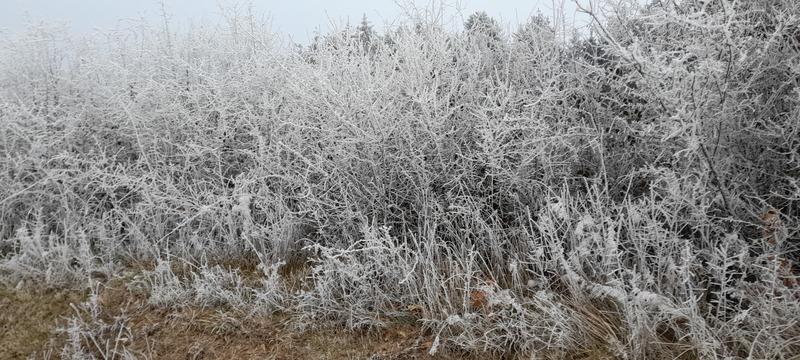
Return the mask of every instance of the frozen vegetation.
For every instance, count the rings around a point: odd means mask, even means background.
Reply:
[[[122,318],[103,319],[97,299],[105,281],[121,278],[154,309],[233,308],[243,317],[287,315],[293,332],[325,327],[373,332],[402,320],[414,323],[431,336],[426,352],[484,353],[511,358],[561,358],[593,353],[626,359],[719,358],[786,359],[800,356],[800,287],[798,283],[800,190],[800,2],[793,0],[656,0],[645,6],[623,1],[583,8],[594,20],[591,31],[577,34],[539,15],[511,32],[483,13],[473,14],[457,32],[442,24],[448,15],[434,6],[379,34],[367,23],[321,34],[308,46],[289,45],[250,15],[232,15],[222,24],[175,31],[167,25],[139,25],[89,38],[69,37],[59,28],[39,26],[0,41],[0,283],[6,288],[87,289],[91,295],[62,330],[68,340],[56,354],[65,358],[139,358],[126,344],[132,334]]]

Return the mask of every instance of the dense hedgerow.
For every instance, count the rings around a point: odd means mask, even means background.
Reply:
[[[592,35],[569,37],[539,15],[508,35],[485,13],[470,16],[463,31],[447,31],[439,17],[422,14],[379,35],[367,24],[321,35],[308,47],[288,46],[251,17],[238,17],[216,27],[198,27],[180,34],[143,26],[111,32],[87,41],[67,38],[60,29],[39,27],[19,36],[4,38],[0,52],[0,219],[0,280],[10,285],[70,286],[114,274],[133,262],[152,261],[159,265],[147,277],[151,304],[229,306],[250,311],[295,311],[300,326],[380,327],[401,317],[420,321],[437,335],[431,353],[441,347],[508,354],[576,354],[600,347],[617,357],[789,358],[800,353],[800,289],[797,283],[800,176],[800,3],[790,0],[726,2],[685,0],[618,4],[602,15],[596,7],[583,9],[595,18]],[[256,257],[267,280],[249,286],[237,272],[213,264],[232,264]],[[303,286],[283,286],[276,276],[279,267],[308,267]],[[170,264],[190,264],[195,273],[177,277]]]

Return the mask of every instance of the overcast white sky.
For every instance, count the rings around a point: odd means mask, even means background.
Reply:
[[[57,21],[67,23],[71,30],[81,33],[90,32],[96,29],[103,30],[112,29],[126,19],[145,19],[150,22],[160,22],[161,6],[160,0],[0,0],[0,31],[13,33],[24,29],[30,23]],[[274,30],[287,34],[296,42],[306,43],[312,38],[315,29],[328,30],[332,24],[358,23],[364,13],[379,31],[384,24],[391,23],[402,17],[403,7],[397,3],[413,3],[418,7],[424,8],[430,4],[430,0],[405,1],[385,0],[340,0],[336,1],[314,0],[253,0],[254,12],[269,19]],[[513,27],[522,22],[530,15],[540,11],[547,16],[552,16],[554,7],[558,8],[563,1],[568,24],[572,22],[575,16],[573,0],[449,0],[454,8],[452,14],[457,15],[455,8],[459,8],[464,17],[477,10],[483,10],[504,23]],[[174,26],[184,26],[190,22],[215,21],[221,17],[220,5],[227,6],[246,3],[246,1],[230,0],[164,0],[166,11],[171,15]]]

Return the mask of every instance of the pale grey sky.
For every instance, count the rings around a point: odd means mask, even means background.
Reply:
[[[0,0],[0,31],[13,33],[25,29],[28,23],[49,22],[66,22],[71,30],[81,33],[111,29],[128,19],[144,19],[152,23],[160,22],[161,4],[160,0]],[[363,14],[381,31],[384,24],[391,23],[402,17],[403,9],[398,3],[410,4],[422,8],[431,4],[431,0],[405,1],[383,0],[340,0],[336,1],[314,0],[253,0],[254,12],[270,20],[273,30],[290,35],[295,42],[307,43],[317,29],[327,30],[333,25],[339,25],[349,22],[354,24],[359,22]],[[457,7],[465,17],[476,10],[483,10],[504,23],[514,27],[538,11],[547,16],[552,16],[554,7],[558,9],[563,1],[567,23],[572,23],[575,15],[573,0],[453,0],[445,1],[453,6],[452,15],[458,16]],[[221,17],[220,5],[227,6],[246,3],[246,1],[230,0],[164,0],[166,11],[171,15],[174,26],[184,26],[191,21],[215,21]]]

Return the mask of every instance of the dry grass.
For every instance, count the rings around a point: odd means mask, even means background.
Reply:
[[[177,309],[156,308],[148,304],[145,294],[129,288],[131,277],[115,279],[98,287],[99,320],[106,321],[116,318],[124,318],[129,331],[121,342],[127,354],[146,359],[377,359],[455,359],[518,358],[512,354],[502,356],[498,354],[441,350],[432,356],[428,353],[434,341],[434,335],[419,324],[402,319],[391,321],[383,328],[370,331],[354,331],[343,328],[317,328],[306,331],[296,331],[291,314],[275,314],[267,316],[253,316],[231,309],[188,306]],[[34,294],[28,291],[2,290],[3,313],[0,317],[3,333],[0,351],[0,358],[7,359],[33,358],[38,359],[58,358],[62,348],[69,341],[63,329],[67,319],[76,315],[74,306],[85,300],[83,292],[49,291]],[[563,352],[541,353],[541,358],[582,359],[610,359],[614,357],[599,337],[597,345],[585,346],[583,351],[568,353]],[[94,346],[84,338],[85,346],[90,349]],[[101,359],[103,354],[93,353]],[[111,358],[124,358],[121,354]]]
[[[170,310],[155,308],[147,304],[146,297],[127,289],[125,280],[117,279],[103,286],[99,298],[102,311],[99,315],[104,320],[124,316],[130,329],[129,339],[124,340],[124,345],[130,353],[149,359],[393,359],[454,359],[463,357],[442,353],[432,357],[427,355],[432,336],[414,323],[397,323],[379,331],[367,332],[355,332],[344,329],[320,329],[304,332],[292,331],[290,315],[248,316],[232,310],[192,307]],[[26,292],[2,290],[0,299],[3,311],[0,317],[3,332],[0,344],[0,359],[47,358],[59,353],[66,340],[64,333],[56,334],[56,328],[64,326],[66,318],[75,313],[70,305],[84,301],[80,292],[48,292],[37,294]]]
[[[73,312],[69,304],[76,304],[82,302],[85,297],[84,291],[52,291],[14,290],[0,287],[0,359],[23,359],[34,353],[41,353],[53,336],[56,325]],[[58,343],[51,343],[50,346],[58,346]]]

